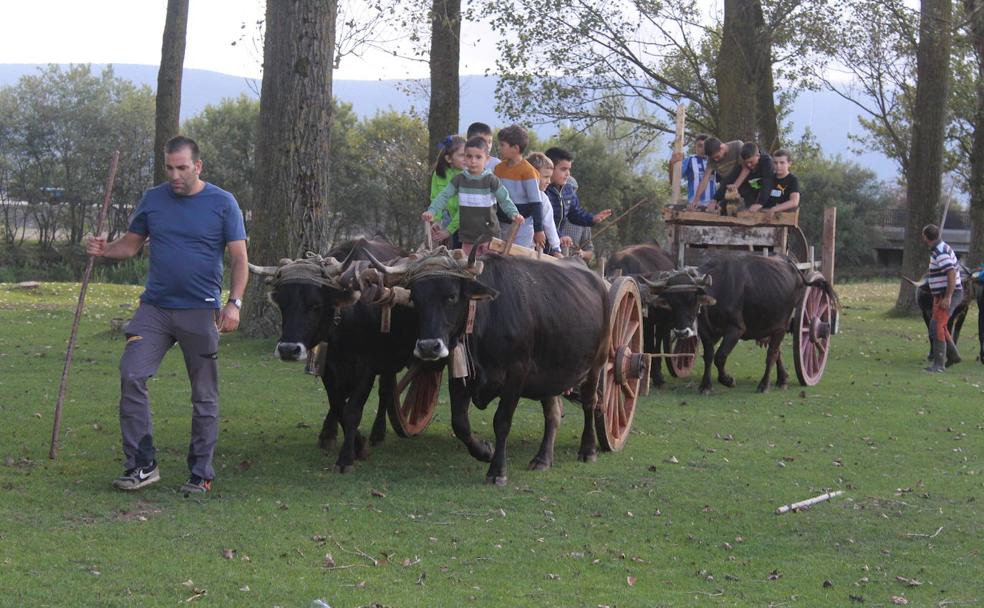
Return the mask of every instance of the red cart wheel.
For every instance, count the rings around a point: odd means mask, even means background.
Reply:
[[[640,385],[643,378],[648,382],[648,356],[643,353],[643,330],[641,300],[637,284],[633,279],[626,277],[617,277],[609,289],[610,321],[609,329],[611,341],[608,360],[605,365],[599,383],[599,395],[600,403],[595,417],[596,429],[602,449],[610,451],[618,451],[624,446],[630,430],[640,389]]]
[[[833,328],[834,311],[829,297],[820,287],[808,286],[796,313],[793,326],[793,337],[794,359],[797,376],[802,386],[814,386],[819,382],[823,374],[829,356],[830,340]]]
[[[427,369],[418,362],[413,362],[397,382],[394,398],[387,405],[388,417],[395,432],[399,437],[407,438],[419,435],[427,426],[433,417],[440,392],[444,368]]]
[[[667,359],[667,365],[670,375],[676,378],[686,378],[690,376],[696,363],[699,340],[697,336],[689,338],[671,340],[669,350],[671,354],[677,355],[681,354],[692,355],[688,357],[673,357]]]

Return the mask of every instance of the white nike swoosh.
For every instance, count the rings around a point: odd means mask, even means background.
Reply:
[[[151,476],[151,473],[145,474],[142,470],[138,472],[137,476],[141,481],[145,480]]]

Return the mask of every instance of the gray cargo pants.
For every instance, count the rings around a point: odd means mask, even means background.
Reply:
[[[187,459],[190,472],[206,480],[214,479],[212,461],[218,434],[218,380],[217,367],[218,331],[215,325],[218,309],[165,309],[142,302],[126,330],[127,341],[120,363],[121,389],[119,411],[126,470],[149,465],[155,458],[152,418],[146,380],[154,375],[167,351],[177,342],[181,347],[192,389],[191,398],[193,406],[191,437]]]

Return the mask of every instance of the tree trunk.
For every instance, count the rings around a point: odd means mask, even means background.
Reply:
[[[970,163],[971,163],[971,172],[969,185],[970,197],[971,232],[968,265],[974,267],[984,262],[984,0],[964,0],[967,14],[971,16],[972,41],[978,69],[976,83],[976,106]]]
[[[431,15],[432,32],[430,54],[430,101],[428,119],[429,143],[429,159],[432,163],[436,158],[438,144],[448,135],[457,133],[459,128],[459,64],[461,19],[460,0],[433,0]]]
[[[918,277],[925,271],[929,255],[921,240],[921,229],[927,224],[938,222],[937,211],[940,199],[946,116],[945,108],[948,94],[952,17],[952,0],[921,0],[919,39],[917,54],[917,77],[915,107],[913,115],[910,163],[907,176],[906,200],[908,216],[903,254],[903,276]],[[903,280],[900,286],[896,307],[896,312],[909,313],[916,309],[915,294],[911,286]]]
[[[725,0],[721,46],[717,61],[716,74],[719,97],[718,136],[724,141],[739,139],[748,142],[758,142],[767,149],[772,149],[778,144],[778,129],[774,98],[774,83],[771,65],[771,38],[765,26],[760,0]]]
[[[330,123],[332,111],[332,74],[337,0],[267,0],[263,74],[254,181],[254,208],[250,238],[250,259],[259,265],[272,265],[282,257],[299,258],[309,251],[324,253],[329,246],[329,165]],[[245,332],[253,336],[275,336],[279,326],[278,314],[265,298],[266,285],[254,280],[249,286],[243,314]]]
[[[164,146],[169,139],[178,134],[180,113],[182,76],[186,42],[186,36],[189,8],[189,0],[168,0],[156,95],[155,141],[154,148],[154,183],[159,184],[167,180],[164,170]]]

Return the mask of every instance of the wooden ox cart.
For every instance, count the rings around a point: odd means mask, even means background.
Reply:
[[[700,264],[708,252],[723,249],[788,254],[797,261],[797,267],[808,275],[819,272],[833,285],[836,208],[824,209],[823,238],[821,260],[816,260],[814,248],[808,244],[798,225],[798,211],[776,214],[771,218],[764,212],[740,212],[735,216],[726,216],[710,213],[665,208],[662,213],[667,232],[668,247],[679,268]],[[828,358],[831,337],[836,331],[836,313],[828,296],[819,287],[807,287],[802,300],[796,308],[790,326],[793,344],[795,369],[801,385],[814,386],[821,380]],[[695,364],[698,338],[674,341],[670,346],[670,354],[689,356],[670,358],[670,373],[677,377],[689,376]]]

